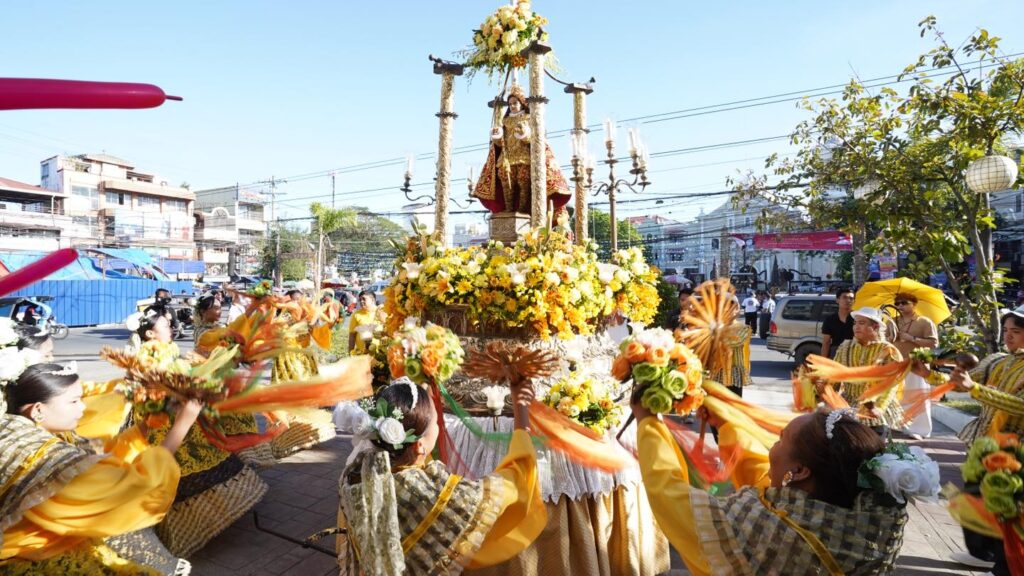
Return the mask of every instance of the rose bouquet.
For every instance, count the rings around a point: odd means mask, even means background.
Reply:
[[[897,443],[889,443],[881,454],[863,463],[858,472],[858,486],[887,494],[901,504],[913,499],[936,500],[939,492],[940,481],[938,464],[931,459],[920,447]]]
[[[688,413],[699,407],[703,401],[704,395],[701,385],[703,377],[701,362],[693,352],[683,344],[676,342],[671,331],[657,328],[637,331],[621,343],[619,355],[613,360],[612,375],[621,382],[632,379],[641,392],[641,404],[654,413]]]
[[[1019,438],[1016,434],[1006,434],[980,437],[971,445],[961,471],[964,480],[969,483],[980,484],[982,499],[986,509],[1004,520],[1013,520],[1021,517],[1021,502],[1024,498],[1024,474],[1022,474],[1022,462],[1024,455]]]
[[[423,384],[429,381],[438,384],[443,384],[457,371],[464,358],[464,352],[458,339],[451,331],[446,328],[429,323],[424,327],[417,326],[415,318],[408,318],[404,330],[395,334],[393,341],[387,352],[388,364],[393,378],[407,377],[417,384]]]
[[[543,403],[569,418],[599,434],[604,434],[607,430],[621,421],[622,408],[616,404],[612,397],[612,392],[605,383],[574,371],[553,385],[543,399]]]

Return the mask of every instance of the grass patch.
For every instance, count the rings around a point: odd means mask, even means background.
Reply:
[[[949,399],[940,403],[944,406],[949,407],[974,416],[979,416],[981,411],[981,406],[978,402],[971,400],[953,399]]]

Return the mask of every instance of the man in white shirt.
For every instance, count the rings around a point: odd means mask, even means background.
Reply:
[[[227,321],[230,325],[235,319],[244,314],[249,302],[248,298],[240,295],[236,295],[233,300],[230,308],[229,308]]]
[[[741,305],[744,312],[746,325],[751,329],[752,333],[757,333],[757,317],[760,307],[760,303],[752,291],[742,302]]]

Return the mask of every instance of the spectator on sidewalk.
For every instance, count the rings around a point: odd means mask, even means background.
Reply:
[[[750,329],[752,333],[757,332],[757,319],[760,306],[760,302],[752,291],[742,302],[741,306],[742,306],[744,312],[745,322]]]
[[[761,339],[766,339],[769,332],[771,319],[776,307],[775,301],[768,292],[761,292],[760,297],[760,310],[759,335]]]
[[[825,318],[822,323],[822,348],[820,354],[831,359],[840,345],[845,341],[853,338],[854,319],[850,313],[854,299],[854,291],[848,287],[843,287],[836,292],[836,301],[838,305],[838,311]]]
[[[683,318],[683,314],[690,308],[690,300],[694,292],[692,285],[686,284],[678,289],[678,308],[670,314],[666,328],[670,330],[685,329]]]

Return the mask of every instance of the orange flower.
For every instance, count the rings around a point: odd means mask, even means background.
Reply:
[[[159,429],[169,424],[169,418],[167,414],[162,412],[157,413],[152,413],[146,416],[145,421],[147,427],[151,430]]]
[[[1015,449],[1020,446],[1020,440],[1018,435],[1014,433],[995,433],[994,438],[1001,449]]]
[[[644,346],[633,339],[632,341],[628,342],[623,353],[631,363],[642,362],[646,360],[646,350]]]
[[[685,360],[687,358],[686,353],[686,348],[683,344],[677,343],[671,349],[669,353],[671,359],[678,362]]]
[[[1010,453],[1003,451],[997,451],[983,458],[982,463],[988,472],[995,472],[1004,470],[1013,473],[1018,472],[1022,467],[1021,463]]]
[[[630,377],[631,371],[631,364],[625,354],[620,354],[614,359],[611,370],[611,373],[613,377],[620,381],[625,381]]]
[[[395,344],[388,348],[387,353],[387,357],[389,369],[393,378],[399,378],[405,375],[405,357],[403,347],[399,344]]]
[[[420,355],[420,359],[425,373],[432,378],[436,377],[439,364],[441,360],[441,356],[437,348],[428,346],[424,347]]]
[[[703,393],[691,394],[688,393],[673,405],[677,414],[687,414],[695,410],[700,407],[703,401]]]
[[[653,346],[646,351],[646,361],[651,364],[658,367],[668,366],[667,365],[670,359],[669,349],[658,346]]]

